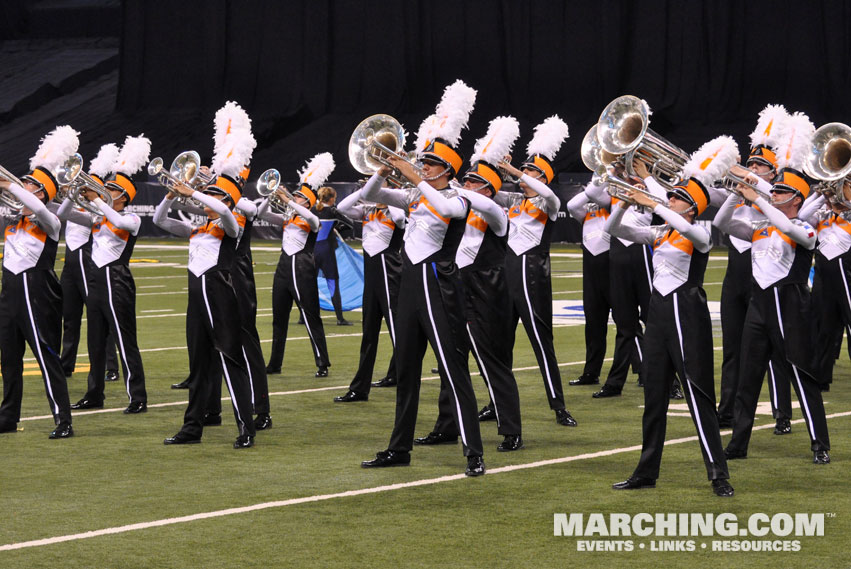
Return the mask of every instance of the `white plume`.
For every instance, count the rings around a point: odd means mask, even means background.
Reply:
[[[36,153],[29,161],[31,171],[37,167],[41,167],[45,168],[51,172],[55,172],[59,166],[65,162],[69,156],[77,152],[79,145],[79,133],[69,126],[66,125],[57,127],[43,138],[39,147]]]
[[[239,176],[244,167],[250,164],[254,150],[257,144],[255,139],[249,130],[239,129],[231,132],[226,138],[222,145],[216,147],[211,167],[212,171],[219,175],[226,175],[234,179]]]
[[[535,133],[532,139],[527,146],[527,153],[529,156],[536,155],[541,155],[545,157],[549,160],[553,160],[559,149],[569,135],[568,127],[564,121],[556,115],[554,115],[535,127]]]
[[[299,170],[300,184],[305,184],[314,189],[316,189],[323,185],[330,176],[335,167],[334,159],[331,153],[325,152],[317,155],[311,159],[303,169]]]
[[[491,121],[486,135],[477,141],[474,154],[470,160],[471,164],[482,159],[494,166],[503,160],[506,155],[510,154],[512,148],[519,135],[519,124],[516,118],[509,116],[497,117]]]
[[[218,153],[220,148],[224,145],[229,135],[238,131],[246,131],[251,132],[251,121],[246,111],[237,103],[233,101],[228,101],[224,106],[217,111],[214,120],[214,153]]]
[[[783,129],[783,124],[789,116],[787,111],[783,105],[773,105],[769,104],[760,112],[757,124],[754,131],[750,134],[751,148],[755,147],[759,145],[765,145],[775,150],[778,146],[779,138]]]
[[[425,148],[434,138],[434,132],[439,121],[437,115],[432,114],[423,121],[417,133],[417,137],[415,143],[415,150],[417,154],[423,152]]]
[[[683,169],[684,178],[692,177],[700,181],[707,189],[716,181],[724,177],[731,166],[738,163],[740,158],[738,146],[734,139],[730,136],[722,135],[702,145],[698,150],[693,153]]]
[[[135,137],[128,136],[113,164],[111,171],[115,173],[121,173],[129,177],[141,170],[143,166],[148,165],[151,146],[150,140],[142,135]]]
[[[782,131],[779,136],[777,150],[778,169],[787,167],[801,170],[808,154],[810,142],[815,131],[815,127],[806,114],[799,112],[792,114],[784,121]]]
[[[109,143],[102,146],[97,155],[90,163],[89,172],[105,180],[112,171],[111,169],[119,154],[120,150],[116,144]]]
[[[460,141],[461,130],[467,126],[469,117],[474,107],[476,98],[476,90],[466,85],[460,78],[445,88],[442,98],[436,108],[435,115],[437,119],[431,132],[432,136],[429,141],[439,138],[446,140],[454,148]]]

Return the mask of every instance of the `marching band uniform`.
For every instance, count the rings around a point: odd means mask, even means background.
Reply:
[[[402,266],[401,248],[406,220],[404,211],[399,208],[369,203],[360,203],[363,191],[359,189],[342,200],[338,207],[340,212],[355,219],[360,219],[363,224],[364,279],[362,313],[362,327],[363,331],[358,368],[346,394],[335,398],[337,402],[367,400],[371,385],[371,381],[376,357],[382,318],[386,322],[393,350],[387,372],[382,382],[396,384],[396,372],[395,355],[396,333],[395,322]]]
[[[258,217],[283,228],[282,251],[273,280],[273,337],[272,348],[266,371],[271,374],[280,373],[288,331],[290,310],[294,301],[301,311],[312,347],[317,368],[315,377],[327,377],[330,364],[323,325],[320,314],[317,279],[318,272],[314,260],[314,247],[320,226],[320,220],[306,208],[290,200],[287,216],[270,211],[268,199],[259,206]],[[303,194],[312,208],[316,200],[314,190],[307,184],[303,182],[297,193]],[[333,160],[329,165],[333,171]],[[308,165],[308,170],[316,166]]]
[[[321,221],[322,226],[318,234],[314,248],[314,258],[317,266],[317,270],[321,270],[328,287],[337,320],[337,326],[348,326],[352,324],[343,317],[339,277],[336,255],[337,243],[335,228],[337,221],[349,227],[352,222],[338,212],[338,208],[332,205],[324,204],[321,200],[312,210]],[[320,201],[322,192],[320,188]]]
[[[728,458],[746,458],[763,374],[772,355],[776,363],[785,367],[799,399],[810,437],[815,463],[822,464],[829,462],[829,438],[822,397],[814,376],[810,294],[807,282],[816,240],[815,230],[805,221],[789,218],[760,196],[755,202],[767,219],[754,222],[732,218],[737,199],[732,195],[717,213],[714,224],[740,239],[752,239],[753,292],[746,317],[742,339],[742,352],[749,355],[741,361],[736,403],[733,436],[725,451]],[[809,194],[809,186],[800,173],[790,167],[780,171],[774,187],[778,191],[795,192],[803,198]]]
[[[710,234],[707,229],[686,219],[678,212],[661,205],[653,210],[668,224],[660,226],[629,225],[623,222],[626,211],[622,205],[615,208],[605,226],[612,235],[625,237],[636,243],[653,245],[653,286],[643,344],[645,355],[642,370],[644,381],[645,406],[642,429],[642,453],[634,473],[628,480],[614,485],[615,490],[654,487],[659,471],[664,444],[670,389],[676,373],[681,380],[690,413],[697,429],[699,442],[705,465],[715,493],[719,496],[733,496],[733,489],[728,482],[729,477],[715,411],[714,364],[712,341],[712,326],[702,284],[711,244]],[[709,201],[709,195],[703,184],[692,177],[677,184],[669,195],[690,203],[695,210],[694,218],[704,211]]]
[[[59,357],[62,326],[61,287],[53,269],[61,226],[61,221],[44,205],[56,195],[58,184],[51,170],[61,164],[78,146],[78,134],[65,125],[47,135],[31,163],[32,172],[23,180],[38,187],[45,196],[41,199],[13,182],[7,189],[33,214],[22,215],[6,227],[2,266],[2,289],[0,293],[0,369],[3,381],[3,399],[0,405],[0,432],[15,432],[20,416],[23,391],[23,360],[26,341],[35,356],[41,372],[49,405],[56,427],[48,437],[55,439],[73,436],[72,419],[66,380]],[[54,151],[45,155],[42,150],[51,147],[63,147],[69,151]],[[61,139],[67,144],[51,144]]]

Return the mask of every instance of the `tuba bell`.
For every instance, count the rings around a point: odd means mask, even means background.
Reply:
[[[359,123],[351,135],[348,147],[349,158],[352,165],[358,172],[371,176],[383,165],[393,168],[389,160],[391,156],[407,161],[416,167],[416,164],[404,155],[405,133],[404,129],[397,119],[385,114],[378,114],[368,117]],[[409,185],[408,181],[395,169],[387,179],[400,186]]]
[[[847,201],[844,196],[843,187],[845,183],[851,183],[851,127],[842,123],[835,122],[824,125],[816,130],[811,140],[807,156],[804,163],[804,171],[808,176],[819,180],[820,191],[841,201]]]
[[[111,207],[113,203],[112,194],[100,183],[85,172],[83,167],[84,163],[80,153],[74,153],[57,169],[56,178],[61,187],[68,188],[63,192],[57,192],[57,199],[62,194],[63,200],[66,196],[78,206],[91,213],[99,216],[103,215],[100,209],[93,203],[81,196],[82,190],[90,190],[96,193],[101,200]]]
[[[660,136],[649,128],[650,110],[646,103],[637,97],[629,95],[624,95],[610,102],[601,114],[597,126],[597,136],[602,150],[618,157],[623,163],[629,176],[637,176],[632,165],[634,159],[638,159],[645,163],[650,174],[666,189],[670,189],[682,176],[682,169],[690,157],[687,153]]]

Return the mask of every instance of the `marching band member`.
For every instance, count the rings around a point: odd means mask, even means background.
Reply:
[[[447,385],[451,394],[453,412],[467,460],[466,476],[479,476],[485,473],[482,444],[477,417],[477,405],[468,368],[468,344],[460,273],[454,260],[465,228],[471,202],[450,188],[449,182],[460,170],[463,160],[455,148],[474,104],[476,92],[459,80],[447,87],[435,115],[426,119],[418,134],[417,146],[423,166],[420,174],[409,162],[396,158],[389,159],[394,167],[417,188],[404,191],[381,189],[390,168],[383,167],[371,178],[362,191],[366,199],[406,209],[409,213],[405,239],[401,289],[405,291],[406,301],[399,303],[397,319],[397,365],[398,377],[395,425],[387,449],[378,453],[374,459],[361,462],[364,468],[408,465],[413,445],[421,381],[422,361],[427,345],[431,344],[440,368],[441,382]]]
[[[361,188],[342,200],[338,207],[340,212],[354,219],[361,219],[363,227],[364,276],[362,314],[362,335],[358,368],[346,394],[334,398],[335,402],[367,401],[371,386],[382,387],[395,386],[397,376],[395,358],[396,332],[395,322],[402,266],[401,248],[406,218],[403,209],[386,205],[363,201]],[[376,357],[382,316],[387,325],[393,350],[385,377],[370,385]]]
[[[624,490],[655,487],[659,473],[664,443],[670,390],[675,374],[680,377],[691,416],[695,424],[706,469],[715,494],[723,498],[733,495],[715,411],[714,362],[711,321],[702,284],[712,242],[709,230],[694,221],[709,204],[708,183],[723,176],[728,167],[719,156],[713,159],[698,150],[684,167],[684,178],[670,190],[667,208],[648,194],[632,190],[628,196],[636,204],[648,208],[667,223],[660,226],[629,225],[623,222],[628,202],[616,207],[607,221],[606,228],[613,236],[622,236],[635,243],[652,244],[654,269],[653,286],[643,344],[644,411],[642,425],[642,452],[637,467],[628,479],[613,485],[613,489]],[[731,160],[739,160],[733,139],[723,136],[732,144]]]
[[[79,342],[83,308],[87,304],[88,290],[87,278],[93,267],[91,262],[92,240],[91,221],[79,224],[67,219],[65,227],[65,260],[60,278],[63,302],[63,325],[62,350],[60,358],[66,377],[71,377],[75,368]],[[101,147],[96,157],[90,164],[89,175],[101,184],[112,174],[111,169],[120,150],[116,144],[106,144]],[[105,381],[114,381],[118,379],[118,364],[115,352],[115,345],[112,336],[108,334],[105,348],[107,361]]]
[[[553,344],[552,321],[552,296],[549,253],[550,235],[560,207],[560,200],[547,185],[553,181],[555,174],[551,163],[568,134],[568,127],[558,116],[552,116],[536,127],[534,136],[527,146],[528,157],[521,166],[522,172],[505,161],[498,164],[502,169],[519,180],[520,192],[501,192],[495,196],[496,202],[508,209],[510,224],[506,262],[506,274],[511,302],[509,308],[512,331],[516,326],[518,319],[522,321],[541,371],[550,408],[555,412],[557,424],[576,427],[577,422],[565,408],[561,377]],[[489,420],[496,414],[489,406],[480,412],[480,420]],[[514,340],[507,346],[513,362]]]
[[[231,276],[239,231],[239,223],[232,210],[241,198],[237,177],[249,161],[255,142],[247,133],[235,133],[222,149],[217,149],[217,156],[226,156],[219,163],[216,181],[200,192],[183,185],[174,186],[155,210],[154,221],[156,225],[176,235],[189,238],[187,337],[190,366],[196,374],[190,384],[188,405],[181,430],[175,435],[164,440],[165,445],[200,443],[213,377],[210,368],[221,369],[229,389],[239,434],[233,446],[236,450],[254,446],[255,429],[253,419],[252,393],[248,378],[240,326],[233,320],[240,311]],[[176,193],[194,199],[204,204],[208,220],[198,228],[188,223],[166,217]]]
[[[294,301],[304,318],[314,355],[317,370],[314,376],[318,378],[327,377],[330,364],[319,305],[317,275],[313,252],[320,223],[318,217],[309,211],[316,202],[315,189],[325,183],[335,166],[332,155],[328,153],[322,153],[315,156],[300,172],[300,186],[291,199],[283,192],[278,193],[278,198],[288,206],[287,215],[281,215],[270,210],[269,198],[259,207],[258,217],[283,228],[282,251],[273,280],[273,339],[271,353],[266,370],[268,374],[279,374],[284,355],[291,308]]]
[[[752,274],[751,267],[751,240],[730,236],[727,268],[721,291],[722,360],[720,398],[717,411],[720,427],[732,427],[740,361],[742,331],[751,293]],[[746,166],[755,175],[761,191],[768,193],[777,168],[776,150],[783,124],[788,115],[784,107],[780,105],[769,105],[760,113],[756,128],[750,136],[751,147]],[[772,404],[777,421],[776,434],[791,433],[791,395],[789,379],[781,375],[785,368],[769,362],[769,382]],[[750,204],[741,199],[733,216],[753,220],[765,218]]]
[[[347,321],[343,315],[339,277],[336,257],[337,241],[335,227],[338,222],[350,227],[352,222],[341,214],[335,206],[336,192],[332,187],[320,187],[317,193],[317,202],[312,211],[317,215],[323,225],[318,233],[314,250],[314,254],[317,270],[321,270],[328,287],[338,326],[352,326],[351,322]]]
[[[109,334],[113,336],[119,350],[129,403],[124,414],[137,414],[147,411],[147,396],[144,370],[137,342],[135,309],[136,303],[135,283],[129,265],[142,220],[135,214],[122,211],[136,197],[136,187],[131,178],[149,161],[150,141],[143,136],[127,138],[111,169],[115,176],[103,186],[112,195],[113,207],[106,204],[94,190],[87,188],[81,191],[82,197],[93,203],[104,215],[95,222],[90,214],[77,211],[72,200],[66,198],[58,212],[60,219],[70,219],[79,224],[92,223],[92,261],[94,268],[90,275],[87,314],[90,367],[87,392],[79,401],[72,405],[72,409],[85,409],[102,408],[104,404],[104,382],[106,363],[104,348]]]
[[[60,219],[45,206],[55,197],[58,187],[55,172],[79,147],[78,133],[68,126],[60,126],[46,136],[30,162],[31,173],[23,177],[21,185],[12,180],[0,179],[0,191],[8,192],[24,205],[19,214],[6,228],[2,265],[2,289],[0,293],[0,369],[3,381],[3,399],[0,405],[0,433],[15,432],[20,418],[23,389],[23,360],[26,341],[35,356],[41,372],[49,405],[56,427],[49,436],[52,440],[74,436],[66,379],[59,357],[62,327],[61,286],[53,270],[61,226]]]
[[[738,199],[732,194],[716,215],[714,224],[731,235],[752,241],[751,255],[754,285],[743,328],[742,352],[749,356],[741,359],[735,407],[733,435],[725,451],[728,459],[746,458],[763,375],[770,359],[784,367],[796,391],[807,426],[816,465],[828,463],[830,446],[822,396],[814,376],[810,294],[807,283],[816,241],[815,231],[811,225],[797,218],[799,208],[810,192],[810,187],[799,170],[810,137],[814,129],[806,116],[796,112],[784,126],[778,159],[779,172],[771,191],[771,202],[761,197],[750,187],[741,188],[742,196],[759,207],[766,219],[755,221],[732,217]]]

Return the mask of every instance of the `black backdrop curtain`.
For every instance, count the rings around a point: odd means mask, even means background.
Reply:
[[[319,0],[124,0],[118,108],[123,114],[153,109],[204,111],[211,119],[183,142],[209,148],[212,113],[227,100],[236,100],[248,110],[257,124],[261,169],[273,164],[293,171],[315,152],[327,149],[335,153],[340,179],[356,179],[344,153],[349,133],[361,118],[379,111],[397,116],[412,134],[434,108],[445,86],[459,77],[478,90],[478,101],[461,149],[469,156],[475,139],[483,135],[490,118],[507,113],[521,120],[522,135],[516,155],[523,154],[533,126],[555,112],[568,122],[572,136],[556,165],[558,170],[583,171],[578,152],[582,137],[608,101],[625,92],[643,97],[653,110],[652,128],[689,152],[718,134],[733,134],[744,152],[758,112],[768,103],[783,103],[789,110],[806,112],[816,125],[835,120],[851,122],[849,89],[851,1],[764,2],[726,1],[511,0],[345,1]]]

